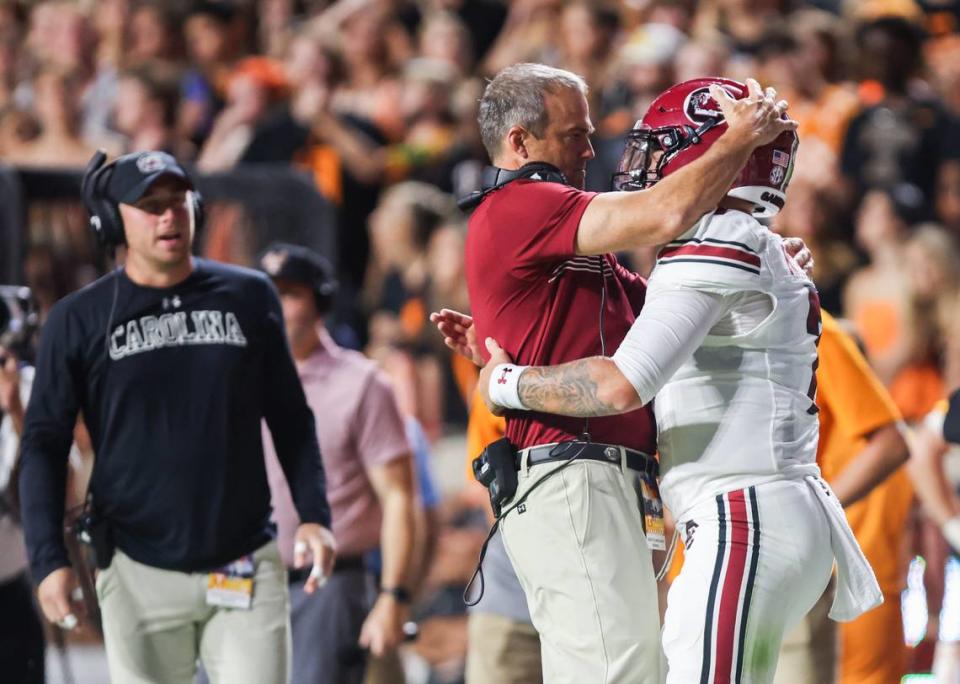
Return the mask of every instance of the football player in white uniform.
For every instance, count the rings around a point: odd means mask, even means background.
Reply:
[[[493,356],[479,380],[486,401],[495,409],[533,410],[573,416],[596,416],[627,412],[655,399],[662,494],[685,540],[685,563],[669,592],[663,639],[670,684],[772,681],[783,633],[799,621],[823,593],[836,558],[839,590],[830,616],[849,621],[882,600],[878,585],[815,461],[818,437],[815,374],[820,323],[819,299],[814,285],[784,252],[782,240],[756,219],[770,217],[782,207],[798,142],[792,130],[756,150],[718,210],[706,215],[679,239],[662,247],[649,282],[645,305],[623,343],[612,357],[594,357],[553,367],[514,367],[492,339],[486,342]],[[699,79],[676,85],[657,98],[631,134],[613,185],[626,190],[646,187],[701,155],[720,135],[725,125],[716,98],[745,98],[746,86],[726,79]]]

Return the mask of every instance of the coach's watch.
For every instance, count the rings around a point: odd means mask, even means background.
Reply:
[[[380,592],[383,594],[388,594],[394,597],[398,603],[407,604],[411,602],[412,598],[410,591],[406,587],[400,586],[394,587],[381,587]]]

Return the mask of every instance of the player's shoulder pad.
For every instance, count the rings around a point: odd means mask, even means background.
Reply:
[[[692,229],[677,239],[668,243],[659,251],[653,277],[663,283],[668,281],[689,286],[717,286],[737,289],[757,287],[762,269],[763,227],[752,217],[742,212],[721,210],[704,216]]]

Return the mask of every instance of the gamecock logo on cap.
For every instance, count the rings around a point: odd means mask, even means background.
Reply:
[[[160,155],[152,153],[148,153],[138,157],[136,164],[139,171],[143,174],[149,174],[158,171],[164,167],[164,161]]]

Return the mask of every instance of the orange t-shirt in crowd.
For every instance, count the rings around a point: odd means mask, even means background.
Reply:
[[[901,420],[901,415],[889,393],[880,382],[851,338],[843,332],[833,317],[823,312],[823,331],[819,347],[817,404],[820,409],[820,438],[817,460],[824,477],[829,483],[864,449],[869,434],[882,427]],[[885,594],[896,593],[903,587],[907,568],[902,562],[899,536],[889,531],[904,529],[914,493],[905,470],[902,466],[864,498],[846,509],[848,520],[864,552],[874,569],[881,588]]]
[[[913,499],[913,489],[906,468],[902,466],[861,500],[845,509],[850,526],[873,569],[886,600],[882,606],[838,627],[838,684],[885,684],[898,681],[906,671],[908,661],[898,596],[905,584],[907,562],[902,545]],[[824,313],[819,358],[817,403],[820,409],[820,441],[817,461],[828,482],[836,477],[865,447],[869,435],[877,429],[901,420],[901,414],[890,393],[883,387],[854,342],[829,314]]]

